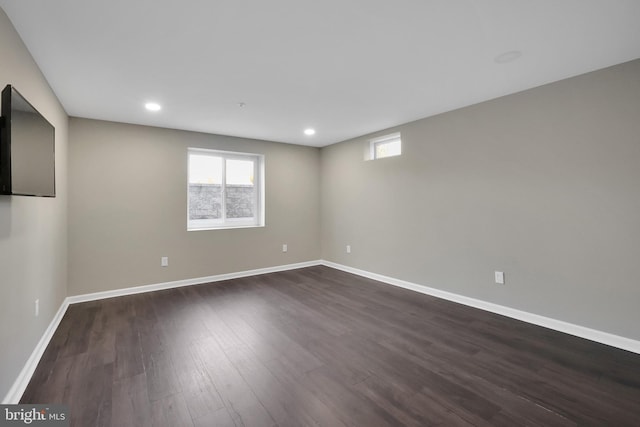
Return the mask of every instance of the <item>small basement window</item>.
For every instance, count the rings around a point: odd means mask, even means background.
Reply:
[[[370,140],[370,158],[371,160],[401,155],[401,134],[398,132],[391,134],[382,136]]]

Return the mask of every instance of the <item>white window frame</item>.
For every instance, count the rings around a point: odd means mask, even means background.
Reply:
[[[370,139],[369,142],[369,159],[373,160],[398,156],[402,154],[402,141],[400,132],[396,132],[394,133],[385,135]],[[396,155],[393,155],[381,157],[376,156],[376,145],[392,142],[397,140],[400,144],[400,153]]]
[[[199,148],[189,147],[187,153],[187,230],[190,231],[238,228],[261,227],[265,226],[264,185],[264,155],[259,154],[227,151]],[[193,220],[189,218],[189,179],[190,175],[189,164],[189,158],[191,154],[204,155],[223,158],[222,165],[222,180],[221,184],[222,198],[221,212],[223,217],[219,219],[195,219]],[[226,160],[254,160],[254,188],[256,189],[254,202],[256,207],[256,212],[254,217],[249,219],[245,218],[226,218]]]

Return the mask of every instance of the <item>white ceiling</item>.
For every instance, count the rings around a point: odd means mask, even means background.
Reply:
[[[5,10],[69,115],[75,116],[317,146],[322,146],[640,57],[640,0],[195,0],[0,0],[0,6]],[[513,49],[524,54],[514,62],[499,65],[494,58]],[[159,113],[148,113],[142,105],[152,99],[164,107]],[[310,138],[302,133],[305,128],[314,127],[318,133]]]

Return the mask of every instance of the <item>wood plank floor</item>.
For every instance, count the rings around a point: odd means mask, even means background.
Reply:
[[[316,267],[85,303],[70,306],[43,357],[23,397],[22,403],[68,403],[73,426],[364,426],[640,426],[640,355],[627,352],[384,284],[325,267]]]

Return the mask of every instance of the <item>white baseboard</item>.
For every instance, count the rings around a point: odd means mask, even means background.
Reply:
[[[4,398],[1,404],[17,404],[22,396],[34,372],[37,367],[44,352],[63,317],[68,307],[68,297],[63,302],[28,359],[13,385]]]
[[[577,325],[551,318],[472,298],[426,286],[390,277],[323,260],[322,265],[378,281],[458,303],[505,316],[579,337],[625,350],[635,353],[640,354],[640,341]]]
[[[30,356],[15,382],[3,400],[1,404],[14,404],[19,402],[45,350],[64,315],[69,305],[72,304],[128,295],[201,284],[276,272],[284,271],[313,266],[321,265],[321,260],[311,261],[244,271],[197,278],[127,288],[115,290],[72,296],[65,298],[58,311]]]
[[[70,304],[85,302],[109,298],[214,282],[289,270],[319,265],[323,265],[395,286],[459,303],[569,334],[640,354],[640,341],[627,338],[554,319],[464,296],[394,278],[323,260],[305,262],[217,275],[148,285],[67,297],[62,304],[24,366],[13,385],[3,400],[1,404],[13,404],[19,402],[46,348]]]
[[[196,285],[257,275],[290,270],[319,265],[323,262],[319,260],[311,261],[257,269],[211,276],[188,279],[133,287],[73,296],[67,298],[69,304],[92,301],[121,296],[130,295],[180,287]]]

